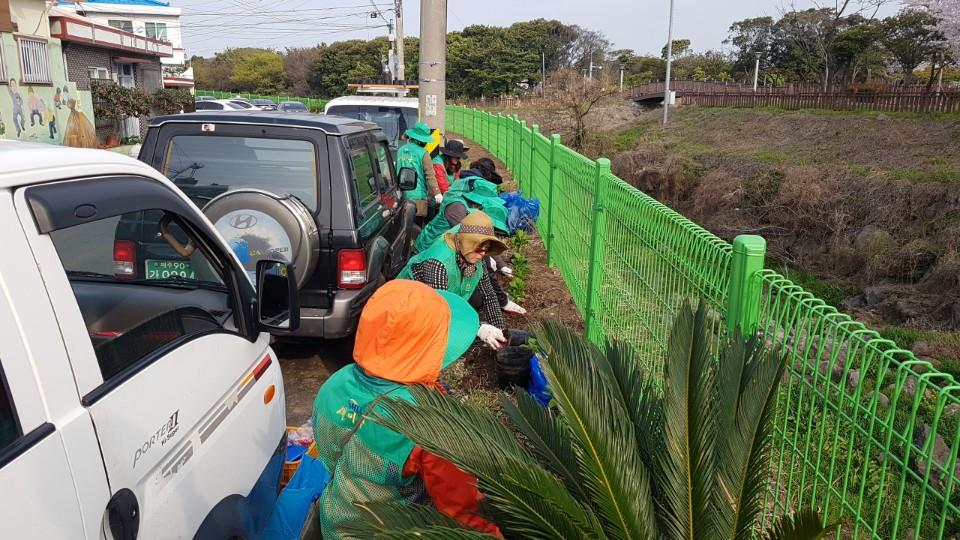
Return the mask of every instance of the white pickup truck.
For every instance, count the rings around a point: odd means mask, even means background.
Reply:
[[[286,263],[261,260],[255,288],[237,258],[202,213],[168,180],[148,166],[120,154],[0,141],[0,228],[4,255],[0,259],[0,531],[3,538],[77,539],[82,538],[252,538],[263,527],[276,497],[285,446],[285,398],[281,371],[266,332],[285,333],[298,326],[296,283]],[[143,246],[124,238],[124,226],[151,227],[170,249],[167,257],[153,240],[148,258],[130,256]]]

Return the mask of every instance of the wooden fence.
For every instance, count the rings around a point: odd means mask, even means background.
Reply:
[[[779,86],[760,86],[754,91],[751,84],[727,82],[676,80],[670,82],[671,89],[681,97],[691,94],[738,94],[747,93],[785,95],[826,93],[851,93],[855,94],[872,93],[866,84],[856,85],[842,85],[824,92],[822,85],[811,83],[789,83]],[[923,94],[928,92],[925,84],[895,85],[886,85],[878,82],[880,86],[873,92],[887,94]],[[642,84],[631,87],[629,92],[635,98],[664,94],[664,83],[661,81]],[[960,88],[945,86],[940,93],[947,92],[959,92]]]
[[[686,93],[682,99],[684,104],[692,104],[711,107],[739,107],[746,108],[767,107],[791,110],[804,109],[824,109],[842,111],[864,110],[892,112],[943,113],[960,112],[960,93],[923,94],[915,93],[854,94],[848,93],[763,94],[751,92],[736,93]]]

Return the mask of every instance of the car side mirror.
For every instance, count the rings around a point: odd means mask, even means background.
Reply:
[[[284,333],[292,332],[299,328],[300,319],[299,298],[297,285],[292,265],[286,262],[270,260],[259,260],[257,264],[256,272],[257,286],[257,316],[259,327],[264,331]]]
[[[401,190],[406,191],[414,190],[417,185],[417,174],[415,170],[411,168],[401,168],[399,172],[399,186]]]

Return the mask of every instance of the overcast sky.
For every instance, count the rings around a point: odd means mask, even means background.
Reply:
[[[229,47],[268,47],[280,50],[289,46],[304,46],[355,38],[368,38],[386,34],[383,18],[369,18],[374,8],[368,0],[171,0],[171,5],[183,8],[182,26],[187,53],[207,56]],[[667,40],[668,0],[448,0],[448,30],[458,30],[473,24],[507,26],[514,22],[539,18],[556,19],[603,32],[616,48],[629,48],[642,53],[658,53]],[[776,16],[791,4],[790,0],[675,0],[674,37],[691,39],[695,51],[721,47],[730,23],[744,18],[767,15]],[[419,35],[419,0],[404,0],[405,35]],[[391,0],[375,0],[387,19],[393,19]],[[896,12],[900,4],[892,0],[880,12],[881,16]],[[798,8],[812,7],[815,0],[792,0]],[[821,4],[832,5],[832,0],[822,0]]]

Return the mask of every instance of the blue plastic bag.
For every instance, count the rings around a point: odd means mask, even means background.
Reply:
[[[538,218],[540,210],[540,201],[536,198],[527,199],[523,197],[521,192],[506,192],[499,195],[504,200],[508,213],[507,225],[511,236],[518,230],[522,230],[529,231]]]
[[[547,407],[552,397],[549,389],[547,380],[541,368],[540,364],[539,353],[530,358],[530,377],[527,390],[542,406]]]
[[[298,540],[311,506],[321,495],[330,478],[328,472],[322,462],[304,453],[301,463],[293,477],[288,484],[279,495],[270,520],[261,537],[264,540]]]

